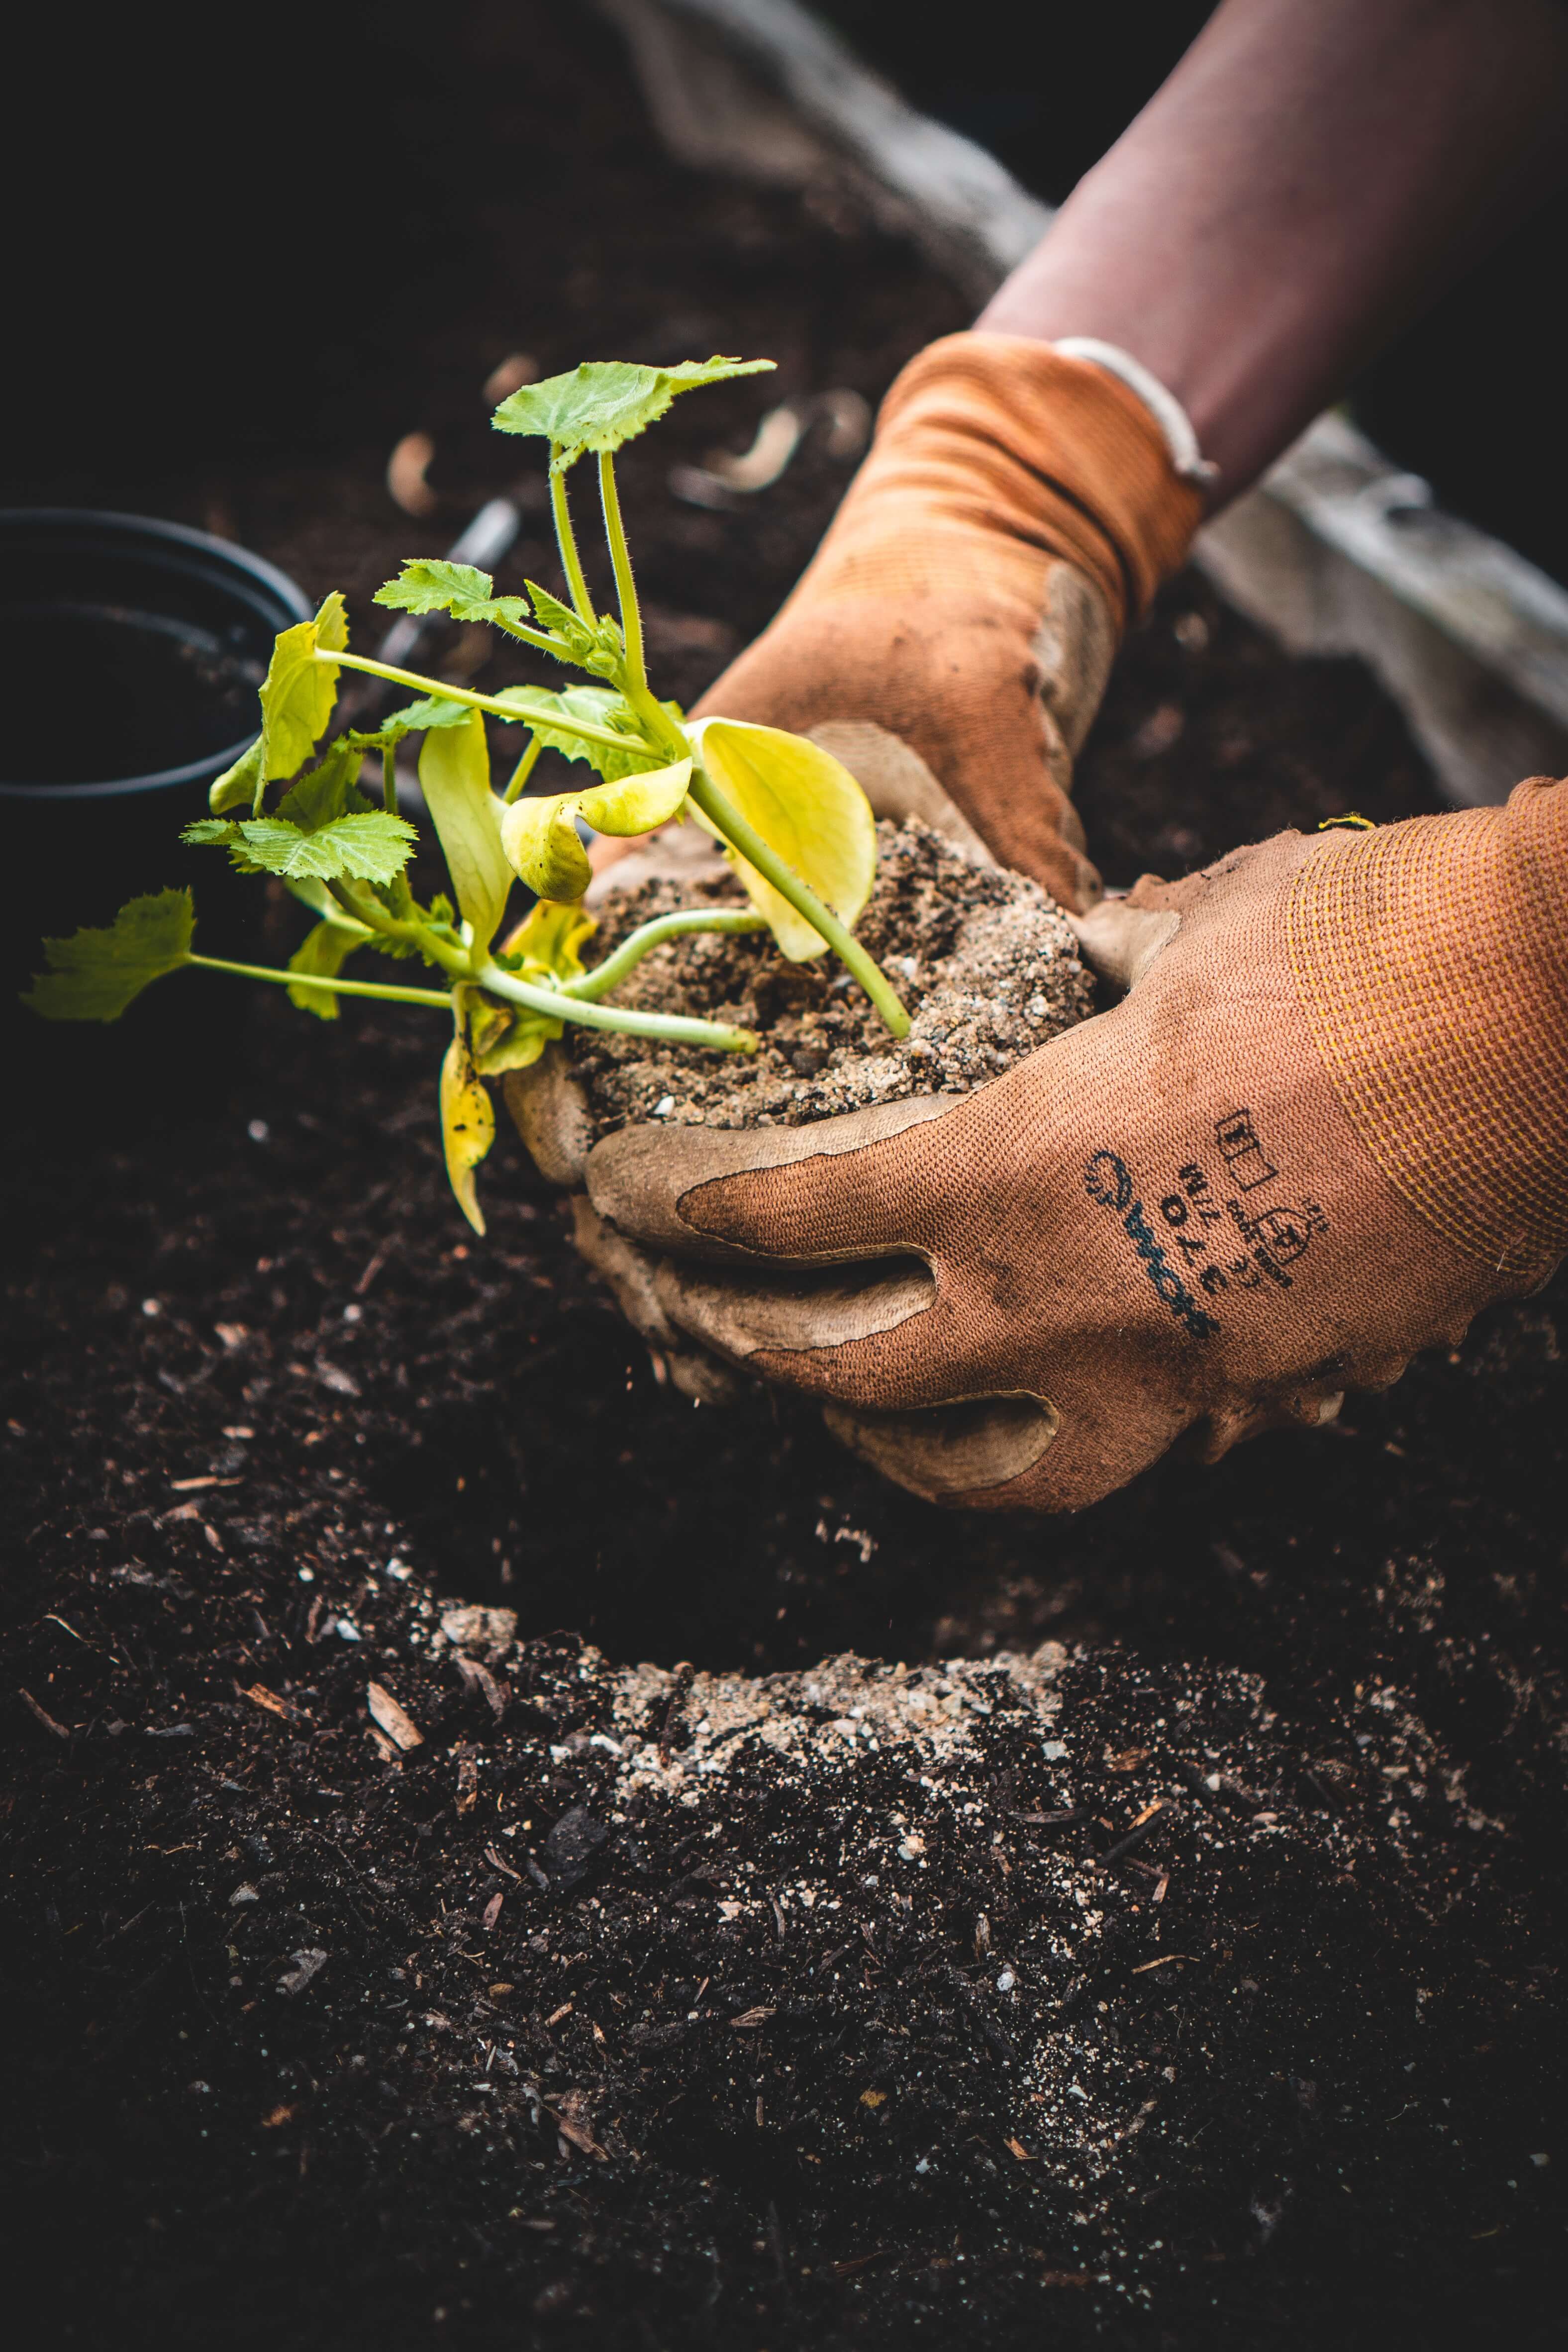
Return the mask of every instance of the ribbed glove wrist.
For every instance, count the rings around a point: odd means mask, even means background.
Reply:
[[[1376,1166],[1422,1218],[1511,1292],[1543,1279],[1568,1248],[1568,784],[1538,778],[1518,785],[1505,806],[1422,819],[1325,841],[1301,866],[1284,911],[1290,966],[1315,1043],[1342,1108]]]

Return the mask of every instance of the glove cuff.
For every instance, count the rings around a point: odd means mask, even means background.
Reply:
[[[1074,564],[1096,583],[1121,630],[1145,613],[1158,587],[1184,561],[1205,509],[1197,481],[1177,470],[1182,454],[1168,436],[1169,421],[1097,350],[1092,358],[1026,337],[971,331],[950,335],[927,347],[903,370],[884,398],[868,475],[902,455],[971,473],[984,497],[988,520],[1024,542]]]
[[[1542,1282],[1568,1248],[1568,784],[1538,778],[1518,785],[1505,806],[1428,817],[1326,841],[1301,865],[1285,912],[1288,948],[1297,991],[1338,1099],[1379,1169],[1426,1223],[1498,1276],[1498,1292],[1518,1292]]]

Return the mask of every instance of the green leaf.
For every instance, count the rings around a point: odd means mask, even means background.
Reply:
[[[853,926],[869,896],[876,870],[876,824],[866,794],[846,767],[807,739],[773,728],[721,719],[695,722],[689,738],[713,782],[791,868],[848,926]],[[726,852],[753,904],[763,916],[786,959],[801,962],[826,950],[821,936],[751,865],[726,845]]]
[[[338,976],[347,957],[363,944],[369,935],[364,927],[346,925],[324,919],[315,925],[289,961],[289,970],[330,978]],[[300,1010],[328,1021],[339,1018],[338,999],[324,990],[313,988],[289,988],[289,1001]]]
[[[262,781],[261,768],[265,739],[258,735],[238,760],[215,780],[209,790],[209,807],[216,817],[240,806],[253,806]]]
[[[504,805],[490,790],[488,745],[481,714],[470,710],[466,726],[427,733],[419,759],[419,781],[443,849],[462,916],[473,928],[475,945],[488,949],[503,914],[513,879],[500,843],[500,820]]]
[[[521,799],[505,809],[500,830],[505,855],[522,880],[542,898],[571,902],[581,899],[592,877],[592,868],[574,822],[580,795],[570,794]]]
[[[663,754],[630,745],[624,751],[593,742],[550,723],[556,718],[572,718],[639,738],[642,725],[621,694],[605,687],[575,686],[556,691],[532,686],[502,688],[493,699],[504,703],[550,749],[570,760],[584,761],[608,782],[663,765]],[[663,705],[679,724],[681,714],[678,705]]]
[[[110,927],[83,929],[66,939],[47,939],[42,942],[48,971],[35,979],[23,1002],[47,1019],[115,1021],[146,985],[190,960],[195,914],[189,890],[168,890],[136,898],[121,908]]]
[[[684,805],[694,762],[688,759],[592,787],[575,796],[578,812],[596,833],[620,837],[641,835],[676,819]]]
[[[398,579],[383,584],[373,600],[379,604],[421,615],[443,610],[461,623],[489,623],[502,626],[526,625],[530,618],[528,603],[518,596],[493,598],[491,576],[472,566],[438,560],[406,560]]]
[[[397,747],[409,732],[461,725],[470,714],[470,706],[438,698],[426,698],[390,716],[377,730],[368,733],[351,730],[342,740],[360,751],[376,751]]]
[[[586,451],[610,452],[639,435],[665,413],[678,394],[704,384],[773,369],[771,361],[746,362],[717,355],[705,362],[689,362],[663,369],[628,362],[584,362],[573,371],[522,388],[500,404],[491,420],[497,430],[542,437],[559,446],[560,454],[552,462],[557,471],[570,466]]]
[[[241,838],[238,821],[218,817],[210,817],[193,822],[181,830],[180,840],[187,845],[208,845],[232,847]]]
[[[340,738],[329,750],[318,767],[298,780],[279,803],[274,814],[310,834],[344,815],[367,814],[376,805],[356,788],[363,752],[347,739]]]
[[[260,777],[267,782],[293,776],[310,756],[329,720],[335,700],[340,672],[337,665],[316,660],[317,652],[342,651],[349,643],[345,610],[341,592],[330,593],[312,621],[298,625],[276,638],[268,674],[259,691],[263,719]]]
[[[624,640],[619,623],[613,615],[600,614],[590,623],[531,580],[525,583],[539,620],[560,638],[562,650],[558,656],[597,676],[612,679],[620,674],[624,661]]]
[[[494,1111],[489,1095],[474,1070],[465,1034],[465,999],[468,990],[458,991],[454,1036],[444,1058],[439,1083],[439,1105],[444,1156],[452,1190],[466,1217],[476,1232],[484,1234],[485,1220],[478,1203],[474,1171],[491,1148],[495,1131]]]
[[[416,830],[407,821],[380,810],[341,816],[309,834],[278,815],[244,821],[235,827],[230,855],[242,870],[271,872],[287,879],[347,877],[388,884],[406,864],[416,841]]]

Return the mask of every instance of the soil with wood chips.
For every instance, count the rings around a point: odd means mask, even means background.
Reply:
[[[366,1007],[327,1025],[268,1001],[236,1035],[226,1086],[185,1071],[109,1133],[60,1102],[14,1109],[6,1153],[5,1834],[3,2214],[29,2345],[744,2347],[1072,2344],[1187,2347],[1550,2341],[1560,2280],[1564,1951],[1562,1287],[1500,1310],[1315,1437],[1267,1437],[1210,1469],[1175,1459],[1068,1522],[963,1521],[879,1485],[801,1411],[757,1393],[722,1413],[675,1393],[573,1256],[559,1207],[507,1131],[481,1173],[489,1239],[461,1224],[441,1175],[434,1114],[439,1023]],[[772,490],[697,508],[668,477],[750,434],[781,390],[879,390],[921,341],[963,321],[958,299],[830,187],[805,199],[711,184],[660,161],[607,31],[532,7],[466,16],[450,37],[518,44],[422,146],[432,218],[471,260],[450,304],[411,309],[395,360],[345,324],[337,357],[374,381],[363,420],[192,484],[102,472],[88,494],[224,528],[356,606],[405,554],[437,551],[517,461],[485,432],[481,383],[500,359],[771,352],[781,376],[680,406],[623,468],[660,690],[689,700],[779,601],[830,514],[847,470],[815,439]],[[1436,805],[1397,713],[1353,663],[1290,663],[1184,576],[1126,649],[1081,770],[1089,841],[1115,883],[1352,809],[1381,820]],[[418,426],[435,437],[436,517],[412,524],[383,487],[392,440]],[[430,663],[499,683],[521,671],[454,628],[431,637]],[[552,576],[540,481],[500,587]],[[476,217],[472,158],[529,142],[526,175],[495,168]],[[529,192],[550,186],[562,226],[531,247]]]

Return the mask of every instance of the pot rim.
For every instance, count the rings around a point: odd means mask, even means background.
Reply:
[[[209,559],[217,570],[243,576],[275,597],[292,625],[310,619],[312,608],[296,583],[266,559],[230,541],[159,518],[83,507],[0,508],[0,535],[24,528],[96,530],[154,546],[171,547]],[[255,740],[248,733],[224,750],[174,768],[126,777],[64,783],[0,780],[0,801],[49,802],[63,805],[180,788],[221,772]]]

